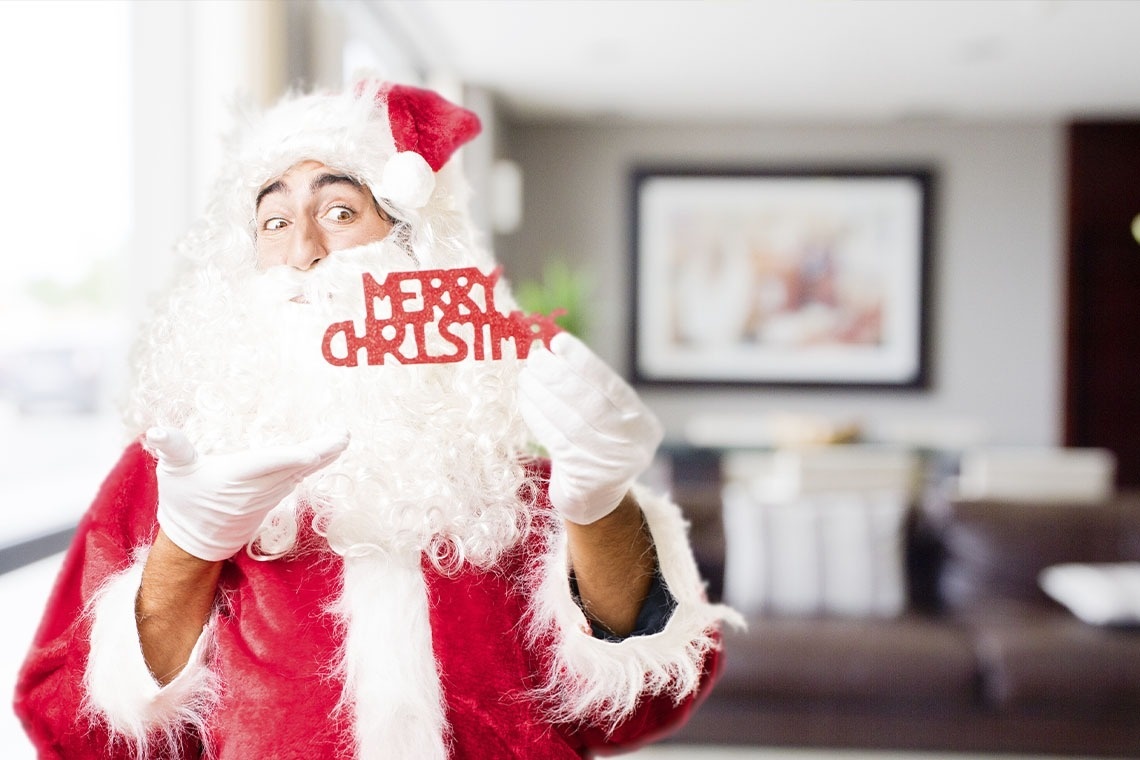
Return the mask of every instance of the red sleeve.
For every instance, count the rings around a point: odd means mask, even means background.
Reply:
[[[82,518],[47,603],[46,609],[17,681],[15,708],[41,759],[106,760],[131,757],[130,749],[121,743],[111,748],[109,732],[102,726],[92,722],[82,709],[84,697],[83,679],[87,660],[90,619],[84,614],[92,598],[107,579],[131,565],[135,548],[151,544],[156,531],[155,507],[157,495],[153,461],[137,443],[128,447],[101,487],[92,505]]]
[[[715,628],[711,639],[715,645],[704,654],[698,687],[678,702],[668,695],[645,697],[630,716],[608,732],[602,727],[587,723],[559,726],[560,731],[570,744],[584,757],[591,757],[596,752],[627,752],[658,740],[680,728],[709,693],[721,669],[720,634]],[[540,515],[547,517],[553,516],[553,508],[549,503],[547,490],[550,473],[550,461],[545,459],[533,459],[526,463],[529,477],[536,489],[533,498]],[[529,548],[536,554],[543,554],[545,537]],[[547,664],[538,666],[539,671],[549,668]],[[545,646],[553,646],[547,637]]]

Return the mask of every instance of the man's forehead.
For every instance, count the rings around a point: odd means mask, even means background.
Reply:
[[[264,182],[260,189],[263,189],[271,185],[286,179],[292,175],[315,170],[327,169],[332,170],[326,164],[314,159],[306,159],[294,163],[283,171]]]

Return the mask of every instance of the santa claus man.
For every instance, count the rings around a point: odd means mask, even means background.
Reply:
[[[566,334],[503,355],[455,349],[480,343],[510,313],[511,296],[468,224],[450,155],[480,129],[474,115],[423,89],[367,80],[344,93],[291,96],[268,112],[243,118],[207,216],[182,245],[186,269],[140,342],[127,418],[132,441],[79,526],[17,688],[17,710],[43,758],[394,758],[415,760],[585,757],[600,749],[637,746],[678,725],[712,682],[722,621],[735,613],[706,601],[678,507],[635,483],[660,443],[660,426],[635,393],[579,341]],[[448,329],[397,329],[395,311],[415,312],[461,314]],[[388,330],[386,354],[350,327],[360,318]],[[455,293],[440,283],[471,283],[455,270],[484,276],[484,293]],[[399,282],[396,290],[368,291],[368,283]]]

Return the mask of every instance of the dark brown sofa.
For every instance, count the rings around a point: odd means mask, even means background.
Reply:
[[[727,632],[724,670],[716,687],[688,724],[668,741],[744,745],[909,749],[968,752],[1006,752],[1140,758],[1140,628],[1089,626],[1043,593],[1036,582],[1041,569],[1056,563],[1140,561],[1140,495],[1122,495],[1100,504],[1021,504],[1012,502],[932,500],[915,509],[906,531],[908,609],[901,617],[885,619],[802,618],[753,615],[747,633]],[[694,545],[714,597],[721,587],[723,538],[716,535],[714,479],[686,478],[683,471],[674,495],[693,516]]]

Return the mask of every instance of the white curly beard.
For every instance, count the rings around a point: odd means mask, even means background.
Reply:
[[[467,563],[486,568],[528,528],[527,511],[519,498],[526,476],[520,459],[528,434],[515,405],[518,360],[401,365],[390,358],[380,366],[334,367],[321,356],[324,331],[333,322],[363,318],[362,273],[368,271],[379,280],[388,272],[415,269],[406,251],[390,238],[330,255],[307,273],[284,267],[224,274],[205,269],[173,292],[167,312],[156,319],[138,347],[137,381],[126,415],[137,433],[151,425],[180,427],[205,454],[295,442],[323,433],[351,431],[351,445],[335,462],[300,485],[295,499],[284,502],[266,519],[253,549],[274,557],[294,549],[297,517],[308,515],[336,553],[352,555],[380,552],[413,562],[424,551],[441,570],[455,570]],[[509,303],[509,294],[496,292],[496,300]]]

